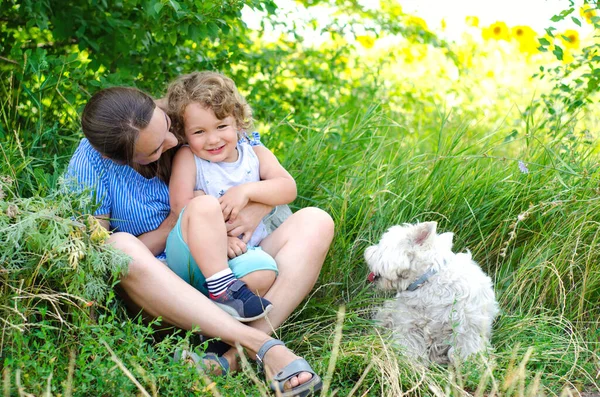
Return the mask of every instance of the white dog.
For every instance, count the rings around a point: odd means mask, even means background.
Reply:
[[[452,253],[452,233],[436,234],[436,222],[426,222],[413,225],[392,226],[382,237],[379,243],[366,249],[365,258],[371,272],[368,279],[382,289],[397,291],[396,299],[387,301],[374,317],[381,325],[390,329],[394,339],[404,347],[410,356],[443,364],[453,362],[458,357],[463,359],[474,353],[485,350],[489,343],[492,323],[499,311],[491,280],[471,258],[470,253]]]

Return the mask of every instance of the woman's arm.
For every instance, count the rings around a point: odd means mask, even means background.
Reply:
[[[235,220],[242,208],[246,206],[248,202],[260,203],[271,206],[287,204],[294,200],[297,194],[296,184],[293,178],[280,164],[274,155],[267,148],[260,146],[254,146],[253,148],[259,160],[260,168],[260,181],[247,183],[230,188],[219,200],[226,220]]]
[[[157,229],[147,232],[137,236],[152,253],[154,256],[161,254],[165,250],[167,238],[170,232],[176,224],[178,219],[178,215],[171,211],[169,215],[159,226]]]
[[[229,236],[237,237],[238,236],[243,235],[242,239],[246,244],[250,239],[253,232],[258,226],[261,220],[272,211],[273,206],[253,202],[249,202],[240,212],[236,219],[226,222],[226,228]]]
[[[167,218],[161,223],[157,229],[142,234],[136,237],[156,256],[164,252],[168,235],[177,222],[178,216],[171,212]],[[96,216],[100,225],[108,231],[110,227],[109,222],[110,214],[104,214]]]
[[[183,209],[195,196],[194,190],[196,178],[196,168],[193,154],[189,147],[181,147],[177,152],[173,160],[172,170],[169,185],[169,192],[171,211],[178,216]]]

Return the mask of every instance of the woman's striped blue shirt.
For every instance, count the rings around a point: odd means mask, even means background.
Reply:
[[[114,231],[126,232],[136,236],[156,229],[170,213],[168,186],[157,177],[147,179],[129,166],[118,164],[111,160],[103,157],[99,152],[92,147],[88,140],[83,138],[70,161],[66,175],[67,180],[76,181],[79,188],[86,188],[93,192],[98,207],[93,215],[109,215],[110,229]],[[253,139],[249,139],[252,145],[260,145],[260,139],[258,133],[253,133]],[[158,258],[165,257],[163,252]]]

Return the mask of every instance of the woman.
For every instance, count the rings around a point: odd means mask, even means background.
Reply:
[[[166,238],[178,219],[170,212],[167,182],[171,158],[178,141],[170,131],[170,119],[149,96],[134,88],[114,87],[97,92],[89,101],[82,114],[82,126],[85,136],[71,159],[68,172],[81,185],[94,189],[98,207],[95,214],[106,228],[113,231],[109,242],[132,258],[127,275],[123,277],[120,284],[130,300],[149,314],[184,329],[200,328],[203,335],[218,338],[232,346],[239,343],[268,370],[267,377],[273,381],[272,385],[293,395],[308,395],[311,389],[319,389],[321,382],[310,366],[269,334],[283,322],[306,296],[316,281],[333,236],[334,226],[330,216],[317,208],[304,208],[295,213],[263,241],[263,249],[277,261],[279,276],[263,296],[274,304],[268,317],[246,324],[237,321],[216,306],[201,293],[176,275],[163,262]],[[194,224],[196,228],[236,236],[253,231],[272,207],[250,202],[233,223],[224,224],[220,206],[200,195],[190,202],[183,215],[183,224]],[[232,348],[221,357],[206,358],[204,364],[210,368],[236,369],[236,351]],[[261,291],[265,289],[259,271],[242,278],[251,289]],[[226,261],[226,257],[218,258],[209,248],[197,253],[213,260]]]

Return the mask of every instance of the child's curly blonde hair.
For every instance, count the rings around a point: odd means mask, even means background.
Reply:
[[[252,116],[252,110],[245,100],[238,91],[233,80],[217,72],[203,71],[183,75],[179,77],[169,85],[167,93],[168,108],[167,113],[171,119],[174,133],[180,141],[185,141],[184,124],[183,116],[187,106],[192,103],[197,103],[208,109],[212,109],[216,117],[221,120],[229,116],[234,117],[238,131],[246,131],[253,127]]]

